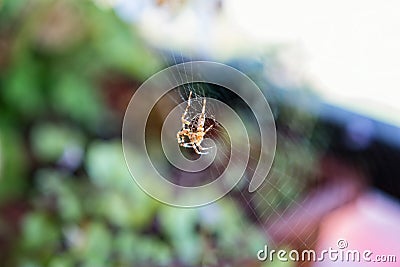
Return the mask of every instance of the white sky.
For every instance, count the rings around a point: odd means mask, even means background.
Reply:
[[[183,51],[187,48],[195,48],[198,53],[203,53],[223,55],[236,53],[244,47],[251,48],[279,44],[292,48],[283,58],[288,68],[292,70],[293,75],[311,81],[318,93],[329,102],[376,118],[400,126],[400,0],[357,0],[347,1],[343,0],[331,1],[309,0],[298,1],[280,0],[223,0],[223,14],[218,19],[213,16],[213,4],[217,0],[193,0],[182,11],[177,8],[172,10],[173,15],[151,5],[153,1],[141,0],[120,0],[120,3],[125,3],[119,10],[125,16],[130,16],[141,25],[143,35],[156,44]]]
[[[301,48],[303,52],[302,73],[315,84],[315,89],[329,101],[353,110],[396,124],[400,125],[400,1],[394,0],[379,1],[375,0],[329,1],[308,0],[298,1],[283,0],[279,1],[231,0],[229,6],[229,12],[235,19],[238,25],[253,38],[264,43],[279,43],[292,44]]]

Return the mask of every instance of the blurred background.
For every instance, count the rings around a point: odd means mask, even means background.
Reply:
[[[398,2],[359,1],[327,3],[311,0],[294,3],[288,1],[186,0],[0,0],[0,266],[315,266],[344,266],[344,262],[258,262],[255,254],[267,244],[272,248],[324,250],[335,246],[339,238],[345,238],[352,249],[371,249],[375,254],[399,255],[400,195],[400,140],[399,75],[400,67]],[[211,60],[225,63],[244,72],[263,90],[275,117],[278,137],[275,161],[266,182],[256,193],[248,193],[246,184],[238,184],[229,195],[210,205],[195,209],[178,209],[159,203],[142,192],[130,176],[123,157],[121,141],[122,119],[130,99],[142,82],[167,66],[193,60]],[[228,93],[217,98],[234,107],[237,99]],[[155,121],[161,123],[165,109],[156,109]],[[370,263],[370,266],[400,266],[395,263]],[[186,100],[187,92],[175,98],[176,103]],[[242,115],[249,118],[244,107]],[[149,131],[160,131],[156,126]]]

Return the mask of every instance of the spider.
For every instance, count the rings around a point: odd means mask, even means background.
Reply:
[[[205,122],[206,120],[205,116],[206,100],[205,98],[203,99],[202,112],[196,115],[192,121],[196,121],[197,118],[197,127],[193,127],[193,123],[186,118],[186,117],[191,104],[192,91],[190,91],[188,99],[188,103],[184,112],[181,118],[182,124],[182,128],[177,134],[178,144],[183,147],[189,148],[193,148],[196,154],[208,154],[207,150],[211,148],[209,147],[206,148],[201,146],[201,144],[204,139],[205,134],[210,131],[213,126],[213,124],[206,129],[204,129]],[[185,143],[185,137],[189,141]]]

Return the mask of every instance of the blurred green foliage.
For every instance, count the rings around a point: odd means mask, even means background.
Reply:
[[[124,23],[110,10],[100,8],[90,1],[47,1],[43,0],[21,1],[8,0],[0,2],[0,115],[0,140],[2,155],[1,160],[3,185],[0,190],[0,199],[16,196],[26,189],[23,177],[33,168],[32,164],[55,162],[68,147],[75,146],[83,149],[87,141],[85,134],[99,133],[109,113],[101,89],[101,81],[108,73],[114,71],[142,81],[160,67],[160,62],[146,48],[131,26]],[[40,162],[28,161],[32,156]]]

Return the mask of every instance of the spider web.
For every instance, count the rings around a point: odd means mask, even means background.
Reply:
[[[327,144],[322,140],[311,145],[309,141],[311,137],[316,122],[311,119],[304,123],[301,115],[294,110],[286,113],[279,110],[274,112],[277,120],[285,121],[283,125],[278,124],[277,149],[274,163],[268,176],[260,188],[256,192],[249,194],[246,189],[253,171],[258,158],[257,151],[257,141],[253,146],[248,169],[247,174],[236,187],[229,196],[239,202],[250,217],[258,224],[263,227],[277,218],[281,219],[280,223],[287,228],[287,235],[296,236],[304,247],[311,247],[315,244],[312,236],[302,234],[298,226],[302,224],[302,228],[308,228],[307,222],[299,222],[296,226],[296,213],[288,216],[281,216],[295,207],[312,217],[302,203],[303,193],[310,182],[315,182],[315,163],[318,152],[322,154]],[[206,86],[197,84],[190,84],[179,87],[172,93],[167,96],[172,103],[179,104],[188,99],[189,93],[193,91],[192,106],[187,117],[194,118],[200,112],[203,96],[212,97],[216,96],[231,106],[232,101],[212,90],[205,89]],[[193,60],[186,51],[184,57],[182,51],[177,50],[161,53],[167,66]],[[218,147],[229,147],[230,140],[222,128],[215,127],[210,135]],[[217,175],[224,167],[225,161],[230,155],[230,150],[220,150],[221,157],[215,159],[218,163],[213,171]],[[211,105],[206,106],[206,117],[215,116],[219,112]],[[379,157],[374,155],[372,161],[365,164],[373,165],[385,160],[380,153]],[[189,156],[198,156],[190,153],[191,149],[182,149]],[[274,72],[274,65],[268,65],[269,71]],[[271,106],[271,95],[267,93]],[[174,80],[182,79],[178,76]],[[299,122],[305,124],[299,126]],[[176,143],[175,139],[170,141]]]
[[[277,221],[286,228],[287,236],[295,236],[302,247],[309,248],[316,244],[311,233],[307,234],[298,231],[295,214],[284,216],[290,209],[298,209],[307,214],[307,208],[302,206],[302,200],[307,185],[315,179],[315,166],[317,153],[315,148],[309,144],[315,122],[311,119],[304,125],[299,128],[298,121],[302,121],[301,115],[296,116],[296,111],[291,110],[288,114],[279,114],[279,117],[283,117],[287,128],[277,133],[277,150],[273,165],[267,178],[259,189],[252,194],[247,191],[248,185],[257,164],[260,153],[260,143],[259,139],[260,130],[254,117],[245,103],[231,94],[227,88],[216,88],[212,85],[202,83],[184,84],[167,94],[167,98],[176,105],[188,100],[190,92],[192,92],[192,104],[188,111],[187,118],[194,118],[201,113],[204,97],[217,98],[235,109],[246,125],[258,138],[251,138],[249,162],[244,176],[227,197],[231,198],[239,204],[247,215],[260,227],[267,233],[267,226],[272,222]],[[229,160],[231,151],[230,147],[231,141],[226,131],[222,126],[217,125],[210,132],[208,137],[212,138],[218,148],[219,156],[216,157],[215,162],[209,170],[213,179],[223,172]],[[179,56],[174,52],[170,51],[170,59],[167,55],[162,54],[166,63],[171,65],[192,61],[184,57],[181,51]],[[206,104],[205,119],[214,119],[219,110],[211,104]],[[197,157],[190,148],[182,148],[182,152],[190,157]],[[182,75],[173,78],[177,81],[182,80]],[[304,225],[303,228],[307,228],[311,225]],[[234,153],[244,153],[239,150]],[[170,142],[177,142],[175,139]],[[181,111],[184,112],[184,106]],[[234,162],[231,164],[239,164]]]

